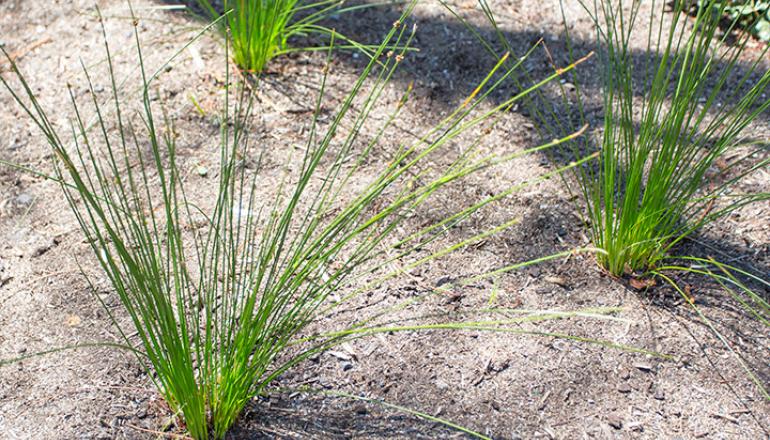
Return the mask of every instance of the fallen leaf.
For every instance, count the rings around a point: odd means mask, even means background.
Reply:
[[[637,290],[643,290],[655,286],[656,283],[654,279],[650,278],[646,279],[630,278],[629,283],[631,287]]]

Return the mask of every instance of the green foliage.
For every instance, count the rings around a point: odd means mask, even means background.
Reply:
[[[747,61],[744,50],[750,37],[745,35],[728,45],[729,32],[720,35],[719,29],[728,5],[711,1],[692,19],[676,12],[667,18],[664,5],[653,5],[649,31],[642,34],[635,24],[640,21],[641,1],[634,1],[625,8],[616,8],[611,0],[595,0],[591,5],[581,2],[596,24],[602,72],[603,128],[596,141],[586,137],[584,144],[572,144],[573,155],[597,143],[600,149],[599,166],[576,169],[577,192],[582,196],[594,244],[607,252],[598,254],[599,263],[615,276],[631,275],[658,278],[678,291],[724,346],[729,350],[766,399],[770,400],[766,386],[681,287],[672,272],[686,272],[708,276],[714,280],[747,311],[748,315],[768,326],[768,302],[750,288],[747,280],[764,288],[769,284],[760,277],[710,259],[670,256],[671,250],[698,229],[748,204],[770,199],[770,193],[743,193],[736,190],[739,182],[756,171],[767,168],[770,157],[762,140],[746,141],[744,133],[752,122],[767,115],[770,101],[766,93],[770,80],[770,72],[758,69],[769,48]],[[648,43],[642,62],[635,58],[632,41],[639,41],[642,36]],[[576,101],[582,120],[584,99],[579,92]],[[683,1],[674,1],[674,12],[683,6]]]
[[[246,87],[226,83],[226,100],[220,122],[220,164],[213,208],[189,193],[178,157],[177,134],[164,108],[159,110],[152,85],[158,73],[147,75],[136,29],[135,34],[142,80],[141,112],[131,117],[117,87],[106,32],[104,36],[112,91],[111,104],[100,104],[86,70],[95,124],[86,123],[74,91],[70,95],[75,115],[70,128],[72,145],[66,144],[15,64],[11,62],[17,86],[0,76],[0,81],[43,133],[54,154],[55,176],[98,262],[120,300],[122,312],[104,306],[125,341],[151,376],[174,412],[182,414],[190,435],[196,439],[223,438],[248,402],[289,369],[313,355],[343,341],[374,333],[399,330],[398,326],[365,319],[348,328],[325,334],[306,333],[309,326],[342,304],[402,271],[383,273],[389,253],[399,259],[424,246],[480,208],[522,187],[488,197],[393,244],[395,232],[406,216],[418,210],[439,189],[470,174],[529,152],[516,153],[508,157],[480,157],[477,150],[483,134],[468,142],[459,156],[446,169],[428,173],[425,163],[435,157],[447,158],[444,146],[574,67],[564,68],[488,111],[480,112],[477,106],[524,61],[501,72],[502,61],[479,85],[462,105],[411,146],[403,146],[386,166],[358,188],[348,185],[398,114],[408,93],[379,128],[366,124],[386,85],[402,60],[413,35],[403,23],[414,6],[412,2],[379,47],[335,114],[321,124],[320,119],[327,78],[322,81],[308,139],[299,158],[286,165],[285,178],[277,185],[261,180],[261,145],[255,147],[248,138],[252,100]],[[407,270],[491,235],[513,224],[507,223],[418,259]],[[470,327],[488,331],[523,320],[486,321]],[[464,328],[468,325],[405,326],[404,330]],[[553,147],[573,136],[538,147],[530,152]],[[546,315],[534,314],[530,320],[546,320]],[[402,46],[401,52],[390,53],[389,47]],[[579,161],[549,176],[585,162]],[[353,291],[340,299],[337,293]]]
[[[287,40],[296,28],[290,28],[289,24],[296,11],[297,0],[240,0],[230,1],[224,0],[224,7],[226,16],[223,22],[223,27],[229,39],[233,51],[232,55],[236,64],[243,69],[258,72],[262,72],[268,61],[277,55],[287,47]],[[214,18],[220,17],[209,0],[199,0],[199,4]]]
[[[654,267],[672,248],[701,227],[749,203],[770,198],[766,193],[741,194],[734,191],[739,181],[770,163],[764,147],[745,142],[744,129],[770,108],[766,90],[770,80],[770,72],[759,72],[760,64],[768,52],[767,47],[750,62],[742,58],[748,37],[727,45],[728,35],[719,36],[718,30],[728,7],[726,3],[712,0],[706,3],[711,7],[698,9],[694,22],[675,12],[667,21],[667,2],[652,2],[649,17],[641,17],[642,1],[638,0],[617,4],[609,0],[578,0],[596,28],[603,111],[602,130],[565,144],[562,157],[583,157],[586,151],[600,150],[598,165],[573,168],[575,180],[564,180],[567,187],[582,199],[586,225],[590,228],[600,265],[615,276],[646,271]],[[585,106],[590,97],[583,94],[582,79],[573,71],[569,76],[575,93],[562,88],[556,91],[562,98],[555,100],[538,90],[524,102],[537,122],[541,135],[555,137],[588,123]],[[481,0],[482,10],[495,30],[498,42],[509,51],[514,52],[486,2]],[[578,58],[568,27],[564,25],[569,59]],[[495,49],[466,22],[467,26],[493,55]],[[689,0],[675,0],[673,10],[678,12],[689,5]],[[525,73],[511,78],[517,86],[529,76]],[[631,44],[640,41],[647,43],[642,53]],[[639,21],[650,22],[649,30],[639,30]]]
[[[719,13],[723,13],[727,16],[729,21],[736,23],[736,25],[748,30],[752,35],[765,42],[770,42],[770,0],[731,0],[711,2],[708,0],[698,0],[698,8],[711,7]]]
[[[666,2],[652,2],[649,17],[640,16],[643,2],[639,0],[617,4],[609,0],[578,0],[596,27],[603,110],[602,131],[565,144],[562,157],[584,157],[587,151],[599,150],[598,165],[573,168],[575,181],[566,180],[567,187],[579,195],[594,245],[601,250],[597,255],[600,265],[615,276],[646,271],[666,256],[670,249],[699,228],[749,203],[770,198],[768,194],[741,194],[733,191],[739,181],[770,162],[762,147],[742,145],[744,129],[770,107],[766,89],[770,81],[770,72],[759,73],[760,62],[768,52],[768,47],[751,62],[741,60],[748,38],[743,38],[735,44],[725,45],[726,36],[718,37],[718,28],[728,5],[712,0],[709,8],[700,8],[693,23],[682,14],[673,14],[668,21]],[[544,136],[558,137],[588,123],[581,78],[573,71],[570,78],[575,87],[574,94],[562,88],[556,91],[562,98],[555,100],[537,90],[534,99],[524,100]],[[481,1],[482,10],[495,30],[498,42],[509,51],[515,52],[497,25],[493,12],[485,1]],[[568,57],[577,58],[569,30],[565,25]],[[490,53],[495,53],[491,45],[466,23]],[[647,42],[646,50],[641,53],[631,45],[637,41]],[[688,5],[687,0],[676,0],[673,11],[678,11]],[[642,18],[651,23],[649,30],[637,29]],[[516,85],[529,78],[525,72],[521,77],[511,76]]]

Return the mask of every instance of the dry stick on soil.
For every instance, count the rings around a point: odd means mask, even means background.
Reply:
[[[7,59],[0,59],[0,72],[3,72],[4,65],[14,63],[24,56],[28,53],[48,43],[52,42],[52,38],[48,37],[43,38],[39,39],[21,49],[15,51],[7,55]]]
[[[536,83],[491,110],[482,111],[479,106],[513,72],[499,64],[483,81],[475,100],[462,105],[415,144],[403,147],[379,174],[345,201],[340,195],[380,137],[376,137],[358,152],[359,134],[411,42],[412,35],[403,24],[413,8],[412,2],[381,44],[324,132],[319,132],[318,123],[326,85],[324,76],[304,154],[275,190],[272,200],[261,197],[261,154],[250,149],[249,128],[252,100],[246,87],[227,84],[222,118],[219,181],[213,209],[207,211],[189,197],[178,167],[176,138],[171,120],[158,117],[151,85],[157,76],[146,73],[137,29],[135,35],[142,81],[140,125],[126,115],[103,27],[109,69],[116,131],[110,135],[103,108],[96,99],[91,78],[86,71],[98,132],[93,136],[71,91],[75,116],[70,128],[74,146],[65,145],[18,68],[11,60],[17,87],[0,76],[0,81],[40,129],[54,152],[55,176],[97,260],[124,306],[119,313],[132,321],[131,328],[122,328],[114,311],[102,303],[123,338],[124,344],[90,344],[94,346],[122,346],[133,351],[175,413],[183,414],[189,434],[196,439],[223,438],[247,403],[290,367],[338,343],[382,331],[467,328],[595,341],[547,332],[529,332],[504,326],[512,320],[444,324],[439,326],[381,326],[374,322],[318,337],[301,339],[301,332],[328,307],[335,307],[329,296],[340,290],[355,288],[355,281],[379,272],[377,247],[389,241],[408,213],[414,212],[440,188],[514,157],[476,157],[478,142],[472,142],[449,167],[432,175],[420,173],[410,177],[409,170],[444,152],[445,146],[549,82],[574,69],[575,63]],[[396,244],[408,247],[433,239],[438,228],[455,224],[491,201],[480,202]],[[424,263],[505,228],[504,224],[419,260]],[[531,320],[598,315],[550,312],[533,316]],[[240,165],[241,157],[256,154],[256,173]],[[194,224],[203,216],[208,228],[189,230],[184,226]],[[383,56],[391,47],[402,47],[396,56]],[[344,119],[352,120],[350,131],[339,130]],[[361,112],[350,112],[353,102],[359,102]],[[548,149],[571,137],[532,150]],[[141,341],[135,349],[133,334]]]

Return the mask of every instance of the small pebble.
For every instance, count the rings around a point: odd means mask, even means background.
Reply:
[[[613,428],[618,430],[622,429],[623,425],[623,420],[617,415],[610,415],[609,417],[608,415],[607,423]]]
[[[629,393],[633,390],[632,389],[628,383],[623,382],[618,385],[617,390],[621,393]]]
[[[15,200],[16,204],[26,207],[31,205],[33,200],[32,196],[27,193],[22,193],[17,196]]]

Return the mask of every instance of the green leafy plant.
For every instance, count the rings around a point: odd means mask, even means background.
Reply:
[[[724,13],[730,23],[734,22],[742,28],[747,30],[758,39],[770,43],[770,1],[766,0],[732,0],[712,2],[705,0],[697,0],[697,8],[711,8],[718,13]]]
[[[111,104],[99,104],[90,75],[85,71],[96,119],[87,123],[75,93],[69,90],[74,113],[70,128],[72,144],[66,144],[16,65],[11,61],[13,81],[0,76],[0,81],[42,132],[54,153],[54,180],[58,181],[87,241],[122,305],[120,313],[104,305],[124,341],[124,347],[134,352],[174,412],[182,415],[189,435],[196,439],[223,438],[248,403],[291,367],[336,344],[372,333],[402,330],[467,329],[529,333],[506,324],[574,316],[569,313],[532,313],[528,316],[476,322],[423,325],[377,321],[387,310],[339,331],[320,333],[307,331],[319,319],[362,293],[403,272],[508,228],[514,220],[422,257],[404,268],[386,272],[388,264],[422,248],[480,208],[501,199],[528,184],[551,177],[594,158],[588,157],[497,195],[486,198],[400,240],[394,238],[400,224],[443,187],[479,170],[570,141],[577,133],[535,148],[501,157],[478,155],[478,148],[495,115],[576,66],[571,65],[538,82],[488,111],[478,107],[524,60],[504,70],[500,62],[458,108],[411,146],[401,146],[387,166],[361,185],[349,185],[403,107],[408,91],[380,128],[365,124],[405,53],[413,35],[404,23],[413,7],[411,3],[383,41],[335,114],[321,123],[327,76],[323,78],[307,142],[300,157],[286,165],[285,175],[278,185],[261,180],[262,154],[249,140],[250,87],[226,83],[224,110],[220,119],[220,164],[213,206],[194,197],[180,167],[174,124],[154,98],[153,84],[163,67],[150,76],[146,70],[136,29],[135,33],[141,76],[141,111],[130,114],[117,85],[106,34],[103,28],[112,93]],[[476,127],[480,132],[445,170],[432,171],[423,165],[433,157],[446,157],[444,147]],[[96,282],[86,278],[94,291]]]
[[[324,0],[308,3],[301,3],[296,0],[224,0],[222,15],[209,0],[197,0],[200,5],[212,19],[220,19],[220,26],[231,45],[233,60],[241,69],[261,74],[272,58],[298,50],[312,50],[312,48],[293,48],[289,46],[289,38],[311,34],[331,36],[333,32],[335,40],[345,40],[349,44],[338,47],[359,49],[367,52],[370,48],[356,43],[333,31],[317,23],[332,14],[340,14],[372,5],[362,5],[345,8],[341,8],[343,0]],[[304,14],[301,18],[294,19],[297,14]]]

